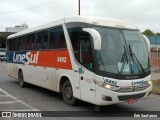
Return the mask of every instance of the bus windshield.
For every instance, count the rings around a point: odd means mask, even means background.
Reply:
[[[102,45],[101,50],[97,50],[96,53],[96,57],[98,65],[98,69],[101,71],[114,74],[125,75],[129,75],[144,74],[149,71],[150,71],[149,54],[149,53],[145,44],[144,38],[143,37],[140,32],[141,31],[135,30],[127,30],[117,29],[111,28],[99,27],[95,26],[97,27],[91,27],[96,30],[100,33],[102,41]]]

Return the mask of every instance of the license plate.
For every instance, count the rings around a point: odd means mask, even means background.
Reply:
[[[135,99],[130,99],[127,101],[129,105],[130,104],[136,103],[138,99],[134,98]]]

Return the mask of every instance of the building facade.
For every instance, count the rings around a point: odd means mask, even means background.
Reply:
[[[15,32],[13,33],[19,32],[23,30],[28,29],[28,25],[24,23],[24,24],[13,27],[6,27],[6,32]]]
[[[6,40],[9,35],[14,34],[14,32],[0,32],[0,50],[2,48],[6,48]]]

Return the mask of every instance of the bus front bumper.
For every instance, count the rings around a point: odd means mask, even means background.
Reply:
[[[115,104],[119,103],[126,102],[129,100],[134,99],[136,99],[136,101],[141,99],[145,99],[149,97],[151,95],[152,87],[153,86],[151,86],[146,89],[142,91],[130,92],[121,93],[108,90],[98,86],[96,88],[96,105],[102,106],[107,105]]]

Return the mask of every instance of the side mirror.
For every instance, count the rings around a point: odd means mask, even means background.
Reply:
[[[148,38],[144,35],[143,35],[145,42],[147,46],[148,51],[150,52],[150,42]]]
[[[94,49],[97,50],[101,50],[101,37],[98,31],[95,30],[90,28],[83,28],[82,30],[89,33],[93,38],[94,44]]]

